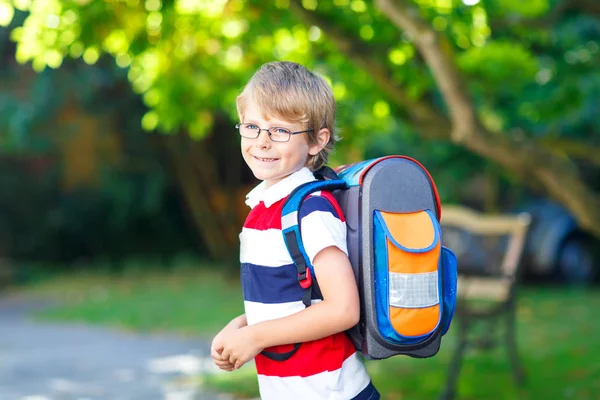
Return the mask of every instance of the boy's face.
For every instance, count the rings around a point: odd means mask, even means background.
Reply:
[[[309,155],[317,155],[322,146],[318,144],[310,146],[307,141],[306,134],[291,135],[289,142],[275,142],[270,139],[267,131],[261,131],[258,138],[252,139],[241,137],[241,149],[243,157],[257,179],[266,181],[267,186],[271,186],[305,166]],[[252,101],[246,107],[243,123],[252,123],[263,129],[274,127],[286,128],[293,132],[305,130],[302,125],[273,118],[263,117],[259,109]]]

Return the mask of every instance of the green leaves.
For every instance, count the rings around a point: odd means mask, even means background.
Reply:
[[[410,41],[368,2],[339,0],[332,2],[302,1],[302,7],[321,15],[323,20],[305,21],[292,12],[289,1],[261,2],[257,1],[135,0],[109,1],[0,0],[0,25],[11,20],[14,7],[30,12],[22,26],[14,28],[11,38],[18,43],[16,57],[21,64],[30,62],[36,71],[60,67],[65,57],[80,58],[92,65],[105,53],[113,57],[117,66],[128,69],[128,77],[134,90],[141,95],[149,111],[140,122],[145,129],[166,132],[188,131],[195,137],[201,138],[211,129],[213,113],[221,109],[235,119],[234,99],[250,76],[263,63],[277,58],[300,62],[324,75],[332,85],[342,108],[353,111],[340,114],[340,125],[352,127],[352,137],[369,134],[375,129],[385,131],[391,120],[398,118],[398,110],[385,106],[385,96],[370,78],[370,71],[361,72],[343,49],[333,43],[319,24],[328,23],[345,33],[348,39],[367,43],[391,74],[390,85],[400,85],[412,99],[436,94],[435,86]],[[526,43],[519,43],[509,37],[492,37],[489,19],[514,15],[531,18],[548,13],[548,0],[519,1],[503,0],[492,7],[476,2],[418,0],[417,4],[436,29],[449,37],[458,49],[457,62],[468,78],[476,96],[515,93],[531,84],[539,70],[538,61]]]
[[[547,13],[551,6],[550,1],[552,0],[530,0],[526,1],[516,0],[496,0],[496,7],[506,15],[519,15],[523,17],[536,17],[541,16]]]
[[[215,113],[223,113],[236,120],[235,98],[255,70],[265,62],[284,59],[299,62],[323,75],[332,86],[339,104],[338,123],[344,138],[337,152],[335,162],[351,161],[374,149],[386,149],[388,141],[396,141],[403,153],[415,151],[414,128],[406,125],[406,116],[414,112],[410,107],[401,107],[389,97],[388,88],[395,88],[410,100],[426,101],[442,114],[446,109],[428,67],[407,36],[370,2],[355,0],[314,1],[280,0],[269,2],[254,0],[114,0],[110,1],[0,0],[0,25],[10,23],[14,7],[30,12],[23,24],[13,29],[11,37],[17,44],[16,59],[22,63],[30,63],[36,71],[60,67],[66,58],[79,58],[92,65],[107,53],[118,67],[126,70],[131,86],[149,109],[139,122],[145,130],[167,133],[186,132],[199,140],[211,132]],[[500,0],[496,1],[416,0],[413,5],[438,33],[449,39],[451,53],[463,73],[484,125],[499,133],[515,126],[544,134],[546,121],[558,121],[555,126],[576,126],[569,122],[576,114],[595,126],[590,110],[599,97],[594,82],[599,81],[597,19],[589,16],[570,24],[570,15],[555,15],[552,0]],[[550,14],[560,22],[547,27],[539,26]],[[585,76],[587,84],[581,82],[579,76]]]
[[[0,27],[5,27],[9,26],[13,18],[14,14],[14,9],[10,3],[6,0],[0,0]]]
[[[457,61],[462,70],[478,85],[485,88],[489,92],[493,93],[499,90],[515,91],[521,89],[526,85],[532,82],[538,69],[538,63],[530,51],[520,44],[503,40],[488,42],[484,47],[473,47],[466,50],[458,56]]]

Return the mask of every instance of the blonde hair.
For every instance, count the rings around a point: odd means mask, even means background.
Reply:
[[[245,112],[248,102],[255,101],[258,107],[265,116],[302,124],[305,128],[313,131],[306,133],[308,144],[312,145],[316,143],[320,129],[327,128],[330,133],[329,141],[317,155],[310,155],[307,161],[307,167],[314,172],[326,164],[337,140],[335,129],[335,118],[336,104],[331,88],[323,78],[297,63],[283,61],[264,64],[252,77],[236,100],[237,109],[240,121],[244,121]]]

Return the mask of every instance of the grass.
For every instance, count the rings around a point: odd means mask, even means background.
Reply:
[[[538,287],[526,287],[521,294],[518,310],[518,343],[528,377],[524,388],[516,388],[503,347],[491,352],[469,352],[464,362],[458,389],[460,399],[570,399],[583,400],[600,398],[600,322],[596,316],[600,306],[600,291],[596,289],[579,289]],[[43,314],[39,318],[68,321],[81,321],[143,331],[172,331],[209,338],[225,323],[242,311],[242,302],[239,285],[236,279],[225,279],[219,273],[187,269],[170,273],[160,272],[133,273],[116,276],[104,274],[82,273],[40,282],[25,288],[22,294],[52,296],[60,301],[61,306]],[[438,398],[444,386],[448,366],[455,342],[453,329],[444,338],[441,351],[435,357],[421,360],[401,357],[380,361],[367,361],[366,365],[376,385],[387,400]],[[204,383],[221,390],[249,398],[258,396],[255,370],[249,365],[235,372],[204,377]],[[482,327],[482,333],[488,335],[498,333],[496,329]]]
[[[156,269],[147,271],[137,270],[123,274],[111,274],[104,272],[80,272],[39,281],[20,290],[21,294],[53,298],[60,305],[37,315],[42,320],[74,321],[113,326],[123,329],[150,332],[167,331],[185,335],[198,335],[206,338],[210,337],[232,318],[243,313],[243,301],[239,285],[234,278],[227,278],[217,271],[198,268],[180,269],[170,272]]]

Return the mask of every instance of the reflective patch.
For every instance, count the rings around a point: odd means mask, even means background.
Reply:
[[[438,271],[433,272],[412,274],[389,272],[389,292],[390,294],[389,305],[394,307],[403,308],[417,308],[430,307],[439,303],[438,279]]]

